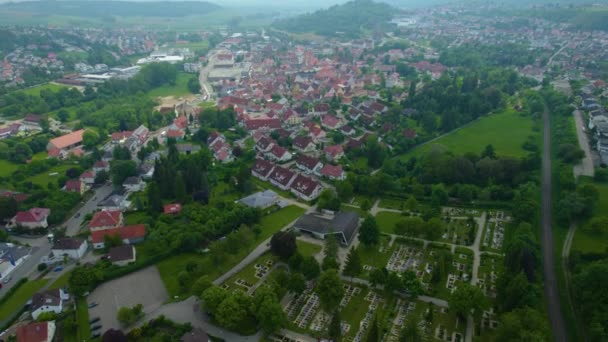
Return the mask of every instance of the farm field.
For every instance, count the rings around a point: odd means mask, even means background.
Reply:
[[[468,152],[479,154],[487,144],[493,145],[496,154],[500,156],[521,157],[528,153],[521,147],[530,135],[537,135],[533,130],[534,123],[530,118],[524,117],[514,110],[508,110],[504,112],[483,117],[477,121],[459,130],[426,144],[412,150],[399,158],[406,160],[413,156],[419,157],[431,150],[433,146],[438,145],[456,154],[464,154]]]

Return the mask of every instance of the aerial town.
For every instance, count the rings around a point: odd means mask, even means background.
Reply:
[[[559,341],[608,339],[605,281],[608,262],[608,29],[552,17],[553,10],[608,13],[606,6],[576,9],[537,6],[527,12],[491,4],[449,4],[402,10],[367,0],[356,0],[327,10],[252,27],[234,24],[175,33],[136,27],[2,26],[0,32],[0,118],[0,340],[23,342],[70,341]],[[357,12],[386,13],[386,22],[352,33],[340,19],[354,7]],[[312,17],[323,30],[307,32]],[[326,16],[336,15],[335,29]]]

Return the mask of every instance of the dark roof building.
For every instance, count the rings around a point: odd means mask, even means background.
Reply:
[[[299,218],[294,225],[294,229],[299,231],[308,233],[319,239],[324,239],[329,234],[336,234],[339,242],[344,246],[348,246],[352,241],[356,234],[359,227],[359,217],[357,213],[353,212],[340,212],[332,216],[330,216],[315,214],[307,214]]]

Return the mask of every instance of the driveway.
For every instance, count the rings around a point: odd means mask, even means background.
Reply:
[[[89,309],[89,318],[99,317],[104,331],[111,329],[122,329],[117,319],[117,312],[122,307],[131,307],[137,304],[143,304],[145,313],[150,313],[159,309],[168,298],[163,282],[156,267],[152,266],[119,278],[103,284],[95,289],[87,298],[87,303],[97,302],[99,306]]]
[[[113,188],[111,184],[108,183],[98,188],[94,189],[94,195],[71,217],[65,222],[66,231],[66,235],[73,236],[78,234],[85,215],[92,212],[96,211],[100,202],[112,193]]]

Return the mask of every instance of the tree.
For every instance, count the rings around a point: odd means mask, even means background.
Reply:
[[[137,175],[136,163],[131,160],[115,160],[111,162],[112,183],[117,186],[121,186],[124,181],[129,177]]]
[[[121,307],[118,311],[117,316],[117,320],[124,326],[130,326],[136,322],[144,316],[143,309],[143,304],[137,304],[131,308],[125,307]]]
[[[279,231],[272,236],[270,244],[271,252],[279,257],[284,260],[288,260],[291,256],[295,254],[297,250],[295,235],[293,232],[289,232]]]
[[[147,189],[148,205],[148,210],[152,213],[158,213],[163,211],[163,207],[162,200],[158,186],[155,181],[150,183]]]
[[[338,243],[335,234],[330,234],[326,237],[325,241],[324,258],[322,263],[322,267],[324,270],[331,269],[339,269],[340,265],[338,261]]]
[[[366,212],[370,210],[372,206],[371,202],[367,199],[364,199],[361,204],[360,206],[361,210],[365,211]]]
[[[304,276],[300,273],[292,272],[290,275],[287,286],[287,289],[292,292],[298,294],[303,292],[306,288],[306,284]]]
[[[374,316],[374,317],[371,324],[370,323],[370,328],[368,332],[366,342],[380,342],[380,333],[376,316]]]
[[[608,217],[604,216],[599,216],[601,217],[593,217],[589,222],[587,226],[589,230],[595,234],[601,235],[602,234],[606,234],[608,231]]]
[[[91,150],[96,146],[98,141],[99,141],[99,136],[95,131],[91,130],[85,130],[82,137],[82,143],[86,150]]]
[[[440,238],[444,231],[444,223],[438,218],[432,218],[426,222],[425,227],[425,234],[427,239],[430,240],[437,240]]]
[[[194,94],[199,94],[201,90],[200,82],[199,81],[198,77],[193,77],[189,79],[187,85],[190,92]]]
[[[362,272],[362,267],[360,257],[357,249],[354,247],[349,250],[347,257],[345,266],[343,272],[345,276],[355,277]]]
[[[359,234],[359,238],[360,242],[366,246],[371,246],[375,245],[379,243],[380,235],[380,231],[379,231],[375,217],[368,215],[364,220],[360,228]]]
[[[101,272],[97,269],[86,267],[81,266],[75,268],[70,274],[68,281],[68,285],[70,292],[76,296],[81,296],[85,293],[89,291],[97,284],[102,280],[102,276]]]
[[[255,314],[260,326],[265,334],[269,335],[278,330],[286,326],[287,322],[287,316],[283,310],[274,288],[270,286],[264,286],[257,289],[254,299],[255,310]]]
[[[330,269],[323,272],[319,278],[315,290],[319,297],[322,306],[326,311],[330,311],[338,306],[344,294],[344,290],[343,285],[337,272],[335,269]]]
[[[309,256],[302,261],[301,270],[303,275],[309,280],[316,278],[320,273],[320,268],[319,264],[315,258],[311,256]]]
[[[202,293],[201,297],[202,305],[206,312],[213,316],[217,313],[218,308],[223,301],[227,298],[228,294],[225,290],[217,286],[211,286]]]
[[[318,199],[317,203],[319,209],[325,209],[333,211],[337,211],[340,210],[340,205],[341,205],[340,201],[335,192],[332,189],[328,188],[323,190]]]
[[[17,204],[16,199],[12,197],[0,196],[0,222],[3,222],[15,216],[17,212]]]
[[[536,310],[527,307],[508,312],[502,315],[500,320],[501,324],[497,327],[495,340],[498,342],[523,341],[528,341],[532,342],[539,341],[546,341],[550,338],[550,333],[548,328],[546,319]]]
[[[192,286],[192,291],[195,295],[200,297],[204,291],[214,285],[207,275],[203,275],[196,280]]]
[[[412,212],[416,212],[418,208],[418,203],[416,199],[413,195],[410,195],[405,203],[405,207],[408,211]]]
[[[402,275],[402,282],[404,290],[407,291],[409,298],[416,298],[423,293],[423,287],[415,272],[411,270],[407,270]]]
[[[486,158],[494,159],[496,158],[496,154],[494,148],[492,144],[490,144],[485,147],[483,152],[481,153],[481,157],[482,159],[488,157]]]
[[[187,203],[188,199],[187,191],[186,190],[186,186],[183,177],[179,176],[175,178],[175,197],[178,203],[183,204]]]
[[[102,342],[127,342],[128,340],[125,334],[120,330],[112,329],[108,329],[102,336]]]
[[[220,325],[230,330],[238,330],[239,327],[250,318],[254,315],[251,311],[253,308],[252,299],[241,291],[237,291],[232,293],[222,301],[217,310],[215,317]]]
[[[102,171],[97,172],[94,180],[95,184],[100,185],[105,183],[108,181],[109,177],[110,176],[108,172],[104,170],[100,170]]]
[[[423,335],[419,328],[417,322],[419,320],[412,317],[407,320],[399,338],[399,342],[423,342]]]
[[[461,319],[465,320],[470,313],[476,318],[481,317],[483,310],[487,305],[487,302],[485,296],[478,287],[473,286],[468,283],[464,283],[457,287],[457,288],[452,294],[449,301],[449,306],[459,315]]]
[[[370,272],[370,283],[372,287],[375,287],[379,285],[383,285],[386,283],[388,276],[388,272],[386,268],[376,268]]]
[[[69,114],[65,109],[61,109],[57,112],[57,116],[59,120],[63,123],[67,122],[69,118]]]
[[[341,321],[340,317],[339,310],[334,310],[328,329],[328,335],[330,340],[334,342],[339,342],[341,338],[342,333],[341,326]]]

